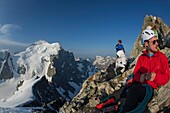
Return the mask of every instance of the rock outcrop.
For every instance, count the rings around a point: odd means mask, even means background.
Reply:
[[[170,48],[170,30],[169,26],[165,23],[163,21],[160,17],[156,17],[151,15],[151,16],[146,15],[145,19],[144,17],[144,21],[140,34],[141,34],[142,31],[148,27],[146,26],[150,26],[154,29],[157,30],[159,41],[159,45],[160,49],[164,49],[166,47]],[[142,49],[142,42],[141,35],[140,35],[139,35],[134,44],[134,47],[132,51],[130,56],[133,57],[135,57],[136,58],[140,53]]]
[[[10,53],[6,50],[2,50],[1,52],[0,50],[0,80],[3,79],[9,79],[13,77],[13,72],[14,68],[12,60]]]
[[[115,73],[108,71],[110,69],[105,70],[105,72],[99,72],[90,77],[83,83],[82,88],[77,96],[73,98],[71,102],[66,102],[62,108],[60,110],[61,113],[72,113],[76,112],[80,113],[82,112],[89,113],[87,112],[91,113],[95,112],[96,109],[95,108],[96,105],[99,104],[98,97],[104,97],[108,95],[113,95],[117,98],[119,98],[120,94],[122,90],[121,88],[124,84],[127,77],[133,72],[133,68],[129,70],[122,74],[122,76],[116,76],[115,78]],[[115,79],[108,79],[109,75],[111,75],[113,76],[111,77]]]

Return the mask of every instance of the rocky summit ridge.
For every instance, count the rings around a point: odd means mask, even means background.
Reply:
[[[114,95],[117,98],[119,98],[126,79],[131,74],[132,74],[138,57],[141,53],[142,48],[141,43],[141,35],[139,35],[137,38],[136,42],[134,43],[134,47],[131,53],[131,57],[135,58],[135,60],[129,65],[128,70],[125,71],[122,75],[116,76],[115,77],[115,72],[113,71],[112,66],[109,66],[108,68],[101,72],[101,71],[98,72],[92,76],[85,80],[80,91],[70,102],[66,102],[60,109],[59,113],[95,113],[96,111],[95,106],[100,102],[96,99],[100,96]],[[162,19],[160,17],[156,17],[151,15],[150,16],[146,15],[141,31],[139,34],[145,29],[148,27],[146,26],[151,26],[155,28],[157,30],[159,38],[160,44],[159,46],[161,51],[168,57],[169,63],[170,65],[170,27],[164,23]],[[144,112],[146,113],[157,113],[170,112],[170,107],[169,109],[170,103],[170,80],[166,85],[162,86],[157,93],[157,95],[153,97],[153,98],[148,105],[148,110]]]

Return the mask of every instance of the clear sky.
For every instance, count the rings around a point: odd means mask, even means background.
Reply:
[[[132,49],[135,41],[139,34],[141,30],[145,16],[150,15],[157,16],[163,19],[166,24],[170,25],[170,0],[0,0],[0,49],[9,48],[10,50],[23,49],[25,48],[25,45],[29,45],[39,40],[44,40],[50,43],[57,42],[61,45],[64,49],[74,53],[74,55],[83,57],[100,55],[103,56],[115,56],[115,46],[118,39],[121,39],[125,48],[128,57]]]

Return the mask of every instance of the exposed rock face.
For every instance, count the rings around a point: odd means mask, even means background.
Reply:
[[[167,113],[169,113],[170,112],[170,80],[167,85],[166,83],[166,85],[161,87],[158,91],[156,96],[154,96],[154,97],[148,105],[149,111],[152,113],[156,113],[161,111]],[[168,108],[169,110],[167,110]]]
[[[128,69],[130,69],[126,71],[120,76],[113,76],[115,75],[114,71],[110,71],[113,69],[108,69],[103,72],[99,72],[90,77],[83,83],[82,88],[78,94],[78,95],[73,98],[71,102],[66,102],[62,108],[61,106],[60,112],[63,113],[82,113],[80,112],[88,113],[92,113],[96,112],[95,106],[100,103],[99,102],[96,98],[100,96],[113,95],[117,98],[119,98],[121,92],[124,85],[125,81],[130,74],[132,74],[138,57],[141,53],[142,47],[140,46],[141,44],[141,39],[140,34],[134,45],[134,48],[131,54],[131,56],[137,58],[131,64]],[[154,96],[152,100],[148,105],[148,111],[145,111],[145,113],[150,113],[165,112],[165,109],[168,113],[169,112],[166,108],[170,107],[170,80],[166,85],[161,87],[158,92],[156,96]],[[142,30],[146,28],[146,27],[150,25],[154,26],[155,25],[157,26],[158,34],[161,39],[158,40],[164,39],[163,38],[168,40],[170,36],[169,35],[170,28],[158,17],[157,16],[155,21],[155,17],[151,16],[146,16],[144,20],[144,26],[143,24]],[[161,51],[167,56],[169,61],[170,61],[170,51],[169,42],[167,41],[166,43],[162,41],[162,45],[160,47]],[[109,75],[113,75],[112,78],[108,79]]]
[[[92,113],[96,111],[95,106],[100,102],[96,99],[100,96],[104,97],[108,95],[113,95],[117,98],[119,98],[120,94],[122,90],[121,88],[124,84],[125,80],[128,76],[130,74],[133,72],[133,69],[131,69],[122,74],[122,76],[113,76],[114,79],[107,79],[107,78],[109,75],[110,74],[114,75],[114,73],[110,72],[111,73],[104,71],[106,72],[99,72],[90,77],[83,83],[82,88],[77,96],[73,98],[71,102],[69,103],[70,102],[65,103],[63,107],[60,110],[61,113],[72,113],[76,112],[80,113],[83,112],[88,113],[88,112]]]
[[[13,66],[12,59],[9,52],[7,51],[0,51],[0,79],[9,79],[13,77],[13,69],[14,67]]]
[[[81,85],[85,79],[91,75],[92,75],[97,72],[96,71],[95,66],[91,65],[93,64],[87,61],[88,60],[79,61],[75,61],[73,53],[71,53],[62,49],[61,49],[58,54],[59,55],[53,56],[52,55],[50,59],[52,63],[51,65],[50,63],[47,74],[50,77],[52,77],[52,82],[50,83],[44,78],[41,79],[34,87],[34,92],[38,92],[37,91],[43,96],[37,95],[39,93],[36,93],[38,101],[45,102],[47,103],[53,100],[59,99],[60,97],[64,97],[68,99],[70,99],[74,96],[73,95],[77,94],[80,89]],[[40,100],[38,98],[44,96],[46,96]],[[52,64],[53,68],[50,68]],[[41,88],[39,87],[40,85],[41,87]],[[43,90],[46,89],[45,91]],[[53,94],[53,98],[52,96]]]
[[[51,59],[53,63],[53,67],[55,68],[55,73],[51,73],[51,75],[49,73],[49,69],[48,72],[48,76],[50,76],[54,77],[52,78],[52,82],[56,83],[56,87],[58,88],[60,87],[66,91],[64,94],[65,96],[70,98],[69,95],[69,91],[73,93],[77,90],[70,84],[69,83],[69,82],[73,82],[78,85],[82,85],[80,84],[84,81],[81,78],[81,72],[78,70],[76,62],[74,59],[73,53],[69,53],[68,51],[64,51],[63,49],[59,51],[58,55],[52,58]]]
[[[61,93],[57,91],[56,84],[54,83],[49,83],[47,79],[46,80],[45,76],[41,78],[42,79],[35,83],[35,85],[33,87],[33,93],[35,97],[35,101],[34,102],[36,101],[36,105],[33,104],[31,103],[33,105],[27,104],[29,105],[23,105],[26,106],[34,106],[39,105],[37,106],[42,106],[43,104],[48,103],[54,100],[57,100],[64,95],[60,94]]]

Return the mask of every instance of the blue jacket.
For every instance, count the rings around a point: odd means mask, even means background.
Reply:
[[[123,50],[125,52],[123,45],[118,43],[115,47],[116,49],[116,54],[119,50]]]

